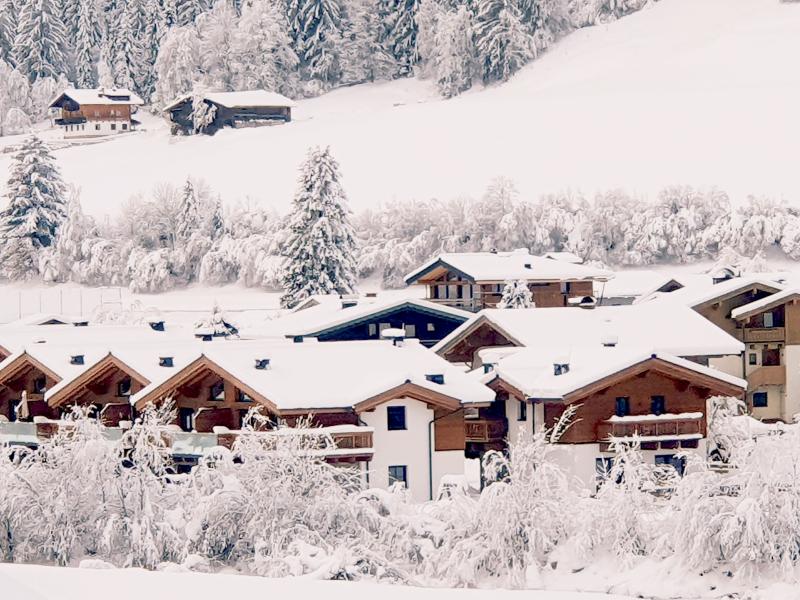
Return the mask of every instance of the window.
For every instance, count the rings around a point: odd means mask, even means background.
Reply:
[[[406,408],[403,406],[389,406],[387,409],[387,428],[389,431],[402,430],[406,430]]]
[[[768,396],[767,392],[754,392],[752,395],[752,404],[754,408],[766,408],[768,405]]]
[[[396,483],[401,483],[407,487],[407,466],[403,465],[397,465],[388,467],[389,483],[390,486]]]
[[[527,421],[527,403],[523,400],[519,400],[518,402],[517,421]]]
[[[95,124],[95,130],[99,131],[101,129],[101,125],[99,124]]]
[[[17,421],[19,417],[19,413],[22,401],[20,400],[15,400],[11,402],[9,417],[9,421],[13,422]]]
[[[131,395],[131,384],[132,386],[131,378],[127,377],[117,382],[117,397],[126,397]]]
[[[248,403],[253,401],[252,399],[249,395],[244,392],[238,389],[237,394],[237,401],[240,402],[244,402]]]
[[[391,327],[390,323],[379,323],[378,327],[379,333],[381,333],[386,329],[390,328]]]
[[[408,338],[412,338],[416,337],[416,328],[414,324],[406,324],[404,327],[405,332],[405,336]]]
[[[431,322],[427,323],[427,331],[429,332],[433,332],[435,331],[435,327],[434,323],[429,323]]]
[[[781,364],[780,349],[777,348],[771,349],[765,346],[762,351],[762,365],[767,366],[777,366]]]
[[[630,414],[630,402],[628,397],[617,397],[615,401],[615,415],[619,417],[626,416]]]
[[[192,431],[194,428],[194,410],[191,408],[179,408],[179,425],[182,430],[188,432]]]
[[[211,386],[210,391],[210,400],[217,401],[224,400],[224,381],[219,381]]]
[[[116,125],[117,124],[113,123],[110,125],[110,129],[112,130],[116,130]]]
[[[369,323],[368,326],[368,336],[373,337],[377,336],[377,325],[374,323]]]
[[[765,312],[763,315],[763,324],[764,328],[770,328],[774,327],[774,322],[773,313],[771,312]]]
[[[128,125],[124,123],[122,125],[122,130],[127,130]]]
[[[665,400],[664,396],[651,396],[651,414],[658,415],[664,414],[666,411]]]
[[[749,365],[757,365],[757,354],[755,353],[749,353]]]
[[[680,456],[676,456],[671,454],[669,455],[655,455],[655,465],[672,466],[678,474],[678,475],[683,476],[685,468],[685,458]]]
[[[46,390],[46,378],[43,376],[35,379],[33,383],[33,393],[38,394],[43,394]]]

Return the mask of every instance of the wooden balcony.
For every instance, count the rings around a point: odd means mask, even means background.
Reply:
[[[371,430],[364,432],[333,433],[331,437],[337,450],[347,450],[351,449],[355,450],[364,449],[372,450],[373,446],[373,434]]]
[[[785,365],[775,365],[771,366],[762,366],[752,372],[747,376],[748,386],[748,390],[752,391],[767,385],[785,385],[786,381],[786,369]]]
[[[483,419],[475,420],[469,419],[465,421],[465,434],[466,442],[479,443],[489,443],[502,441],[507,436],[507,423],[505,419],[494,419],[496,420]]]
[[[759,342],[783,342],[785,339],[785,327],[773,327],[769,328],[744,328],[744,342],[758,343]]]
[[[632,438],[636,436],[648,440],[656,439],[661,440],[688,438],[700,436],[704,437],[703,416],[664,415],[657,417],[653,415],[644,415],[639,417],[629,417],[618,420],[610,420],[600,423],[598,427],[598,439],[603,440],[610,438]]]

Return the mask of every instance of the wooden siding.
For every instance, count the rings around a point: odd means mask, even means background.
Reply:
[[[464,413],[462,409],[454,412],[438,408],[434,410],[434,423],[435,451],[449,451],[453,450],[464,451],[466,442]]]
[[[228,108],[220,106],[206,100],[207,104],[216,106],[216,112],[213,122],[206,128],[205,133],[212,134],[224,127],[234,127],[262,121],[285,122],[291,122],[291,107],[271,107],[267,106]],[[188,133],[193,131],[192,110],[192,101],[190,97],[167,112],[174,129],[174,133]]]
[[[468,363],[474,367],[478,367],[476,352],[482,348],[489,347],[501,347],[518,345],[499,332],[489,322],[483,322],[474,329],[459,339],[453,344],[439,353],[444,358],[450,362],[457,363]]]
[[[80,106],[77,111],[69,111],[62,108],[61,114],[61,118],[65,120],[76,120],[85,119],[90,122],[93,121],[112,121],[129,122],[131,119],[131,106],[126,104],[104,105],[94,105],[86,104]]]

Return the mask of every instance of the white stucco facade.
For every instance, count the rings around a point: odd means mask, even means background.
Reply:
[[[85,138],[107,136],[123,133],[126,133],[133,130],[131,122],[117,120],[115,121],[89,121],[80,124],[62,125],[60,126],[64,134],[65,139]]]
[[[513,398],[509,398],[505,403],[506,418],[508,423],[508,440],[510,444],[514,444],[519,438],[520,434],[524,431],[530,434],[534,431],[534,427],[541,425],[543,417],[543,406],[525,402],[524,416],[519,401]],[[538,421],[536,419],[537,408],[541,414]]]
[[[408,398],[402,398],[384,403],[373,410],[360,415],[361,420],[370,427],[374,428],[373,439],[374,456],[369,463],[369,487],[385,488],[389,486],[389,466],[406,466],[407,485],[413,501],[427,501],[437,493],[443,475],[464,475],[464,452],[460,450],[456,451],[435,451],[435,427],[429,425],[434,418],[434,411],[423,402]],[[388,430],[387,407],[405,407],[406,428],[402,430]]]

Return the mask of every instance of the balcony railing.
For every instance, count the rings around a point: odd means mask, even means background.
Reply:
[[[770,328],[744,328],[744,342],[781,342],[785,340],[785,327],[772,327]]]
[[[504,439],[507,433],[507,424],[505,420],[498,420],[481,419],[477,420],[465,420],[465,437],[467,442],[484,443],[498,442]]]
[[[598,426],[598,438],[602,440],[610,438],[631,438],[635,436],[642,438],[657,438],[662,439],[703,436],[703,421],[701,413],[690,413],[686,415],[648,415],[625,417],[618,420],[614,419],[603,422]]]

